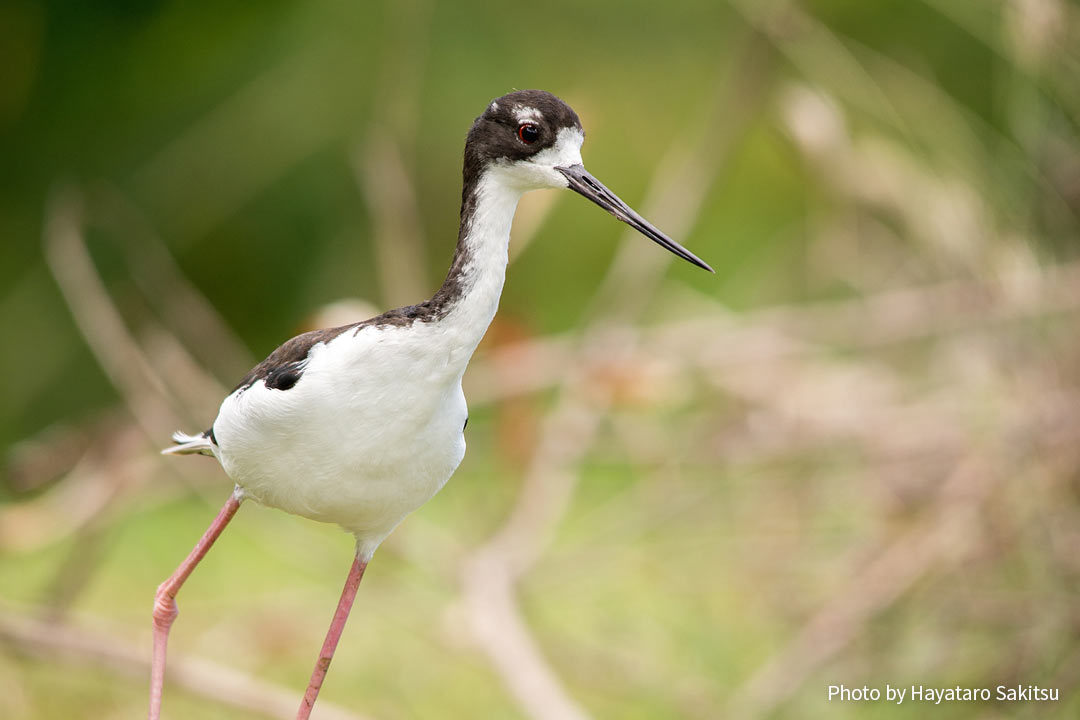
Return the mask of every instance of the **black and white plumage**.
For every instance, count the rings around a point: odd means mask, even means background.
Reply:
[[[584,134],[577,114],[561,100],[541,90],[512,92],[491,102],[469,131],[465,147],[461,219],[456,249],[446,280],[430,300],[354,324],[302,334],[283,344],[243,378],[223,403],[213,425],[199,436],[175,434],[176,445],[163,452],[179,454],[200,453],[216,457],[237,488],[232,509],[220,522],[219,532],[245,497],[313,520],[336,523],[356,536],[360,573],[378,546],[401,521],[441,489],[464,458],[467,409],[461,381],[470,358],[495,315],[504,281],[511,224],[519,198],[530,189],[572,188],[677,255],[707,270],[709,266],[649,224],[583,169],[580,152]],[[168,605],[186,574],[178,571],[179,581],[168,584]],[[313,676],[308,711],[321,682]],[[166,625],[160,640],[163,672]],[[209,532],[203,555],[216,535]],[[193,553],[192,568],[202,555]]]

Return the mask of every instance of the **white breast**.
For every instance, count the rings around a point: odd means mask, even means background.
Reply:
[[[404,517],[428,500],[445,484],[464,456],[463,429],[468,412],[460,383],[467,358],[456,357],[463,349],[452,323],[418,323],[405,327],[366,327],[357,332],[347,331],[326,344],[314,346],[300,380],[289,390],[271,390],[260,381],[227,397],[214,424],[221,463],[232,479],[257,501],[316,520],[336,523],[377,545]]]
[[[216,453],[229,476],[256,500],[311,519],[336,523],[357,534],[361,549],[370,552],[407,515],[432,497],[446,482],[464,457],[463,427],[468,414],[460,382],[468,362],[496,312],[505,277],[510,226],[522,189],[504,178],[502,169],[486,171],[475,190],[476,205],[463,240],[467,258],[460,277],[460,295],[441,316],[402,326],[364,326],[358,331],[347,331],[311,349],[299,381],[287,390],[268,389],[261,380],[225,399],[213,428],[218,445]]]

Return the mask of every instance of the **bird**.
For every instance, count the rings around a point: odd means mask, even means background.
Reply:
[[[644,219],[584,168],[580,151],[585,135],[577,113],[557,96],[543,90],[518,90],[492,100],[468,130],[464,152],[460,222],[456,246],[445,280],[430,299],[359,322],[303,333],[282,344],[243,377],[222,403],[212,426],[196,436],[178,432],[164,454],[214,456],[235,485],[232,494],[192,551],[155,593],[149,720],[160,718],[169,631],[178,613],[176,594],[246,499],[317,521],[336,524],[355,536],[355,551],[344,587],[296,717],[306,720],[312,711],[366,569],[380,543],[410,514],[432,498],[447,482],[464,457],[468,410],[461,383],[468,363],[496,313],[505,278],[512,218],[522,194],[537,189],[572,189],[683,260],[713,273],[713,268]]]

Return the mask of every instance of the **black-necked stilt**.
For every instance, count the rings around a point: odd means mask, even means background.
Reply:
[[[160,712],[168,632],[178,612],[174,599],[179,589],[246,498],[318,521],[337,523],[356,537],[356,555],[297,717],[308,719],[343,629],[363,573],[376,548],[406,516],[430,499],[447,481],[464,456],[467,407],[460,383],[466,366],[494,316],[504,282],[511,222],[519,199],[527,190],[570,187],[681,258],[710,271],[711,267],[651,225],[584,169],[579,151],[585,135],[575,111],[553,95],[539,90],[512,92],[491,102],[469,131],[465,145],[461,218],[456,250],[445,282],[430,300],[349,325],[306,333],[289,340],[249,372],[222,404],[213,426],[198,437],[177,433],[167,453],[213,455],[236,484],[233,493],[200,541],[172,576],[158,587],[153,614],[154,642],[149,718],[157,720]]]

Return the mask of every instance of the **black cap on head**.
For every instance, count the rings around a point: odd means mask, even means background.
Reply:
[[[523,90],[509,93],[492,101],[472,125],[466,141],[466,164],[473,162],[481,165],[492,160],[505,159],[512,162],[526,159],[553,145],[560,130],[567,128],[581,130],[580,120],[574,110],[553,94],[540,90]]]
[[[526,188],[566,187],[582,195],[672,253],[697,266],[712,272],[708,264],[667,236],[631,208],[585,169],[581,162],[579,149],[584,133],[577,115],[566,103],[550,93],[539,90],[524,90],[507,94],[492,101],[474,123],[468,134],[465,151],[462,216],[464,229],[475,204],[475,187],[485,169],[498,162],[523,163],[513,169],[527,178]],[[553,146],[556,150],[531,164],[530,159]]]

